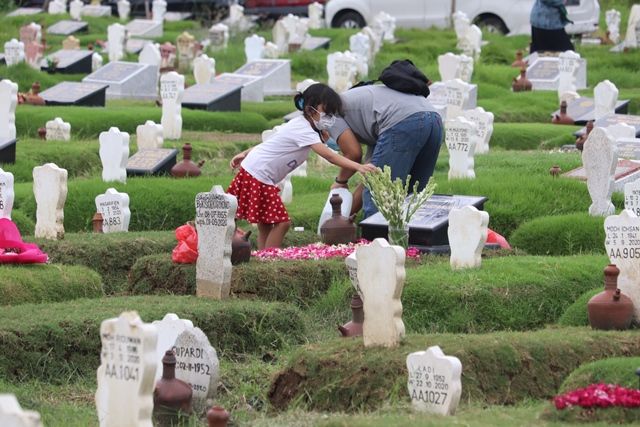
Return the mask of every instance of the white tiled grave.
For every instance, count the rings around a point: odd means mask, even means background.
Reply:
[[[109,63],[83,79],[84,83],[97,83],[109,85],[106,93],[107,99],[126,99],[153,100],[157,99],[158,71],[158,67],[146,64],[126,62],[122,62],[118,61]]]
[[[263,78],[264,87],[264,95],[290,95],[294,92],[291,87],[291,65],[289,60],[273,59],[262,59],[245,64],[234,73],[237,74]]]
[[[125,26],[129,37],[148,38],[155,38],[163,36],[163,25],[161,21],[157,22],[158,21],[139,19],[134,19]]]
[[[560,58],[556,56],[542,56],[535,53],[527,57],[528,65],[526,75],[532,84],[533,90],[557,90],[560,82]],[[587,86],[587,61],[582,58],[578,60],[579,65],[576,74],[575,84],[577,89],[585,89]]]
[[[241,101],[264,102],[264,86],[265,80],[260,77],[239,74],[231,73],[223,73],[215,77],[214,81],[222,83],[239,85],[242,86],[241,97]]]

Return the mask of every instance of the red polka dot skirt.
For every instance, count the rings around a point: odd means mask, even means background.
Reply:
[[[236,219],[244,219],[251,223],[275,224],[289,221],[290,219],[279,195],[280,191],[278,187],[260,182],[245,170],[242,167],[227,189],[227,193],[234,195],[237,199],[238,206],[236,214]]]

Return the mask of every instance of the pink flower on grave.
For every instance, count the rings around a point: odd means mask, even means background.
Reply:
[[[562,395],[557,396],[552,400],[557,410],[563,410],[575,406],[586,408],[606,408],[615,406],[629,408],[640,408],[640,390],[624,388],[618,385],[606,384],[601,383],[599,384],[592,384],[585,388],[577,389]]]
[[[345,258],[353,253],[359,245],[369,244],[369,241],[362,239],[355,243],[336,245],[328,245],[321,243],[315,243],[300,247],[272,248],[252,252],[252,256],[262,260],[276,260],[280,259],[287,260],[316,260],[334,258]],[[407,257],[412,258],[419,258],[420,252],[416,247],[410,247],[406,253]]]

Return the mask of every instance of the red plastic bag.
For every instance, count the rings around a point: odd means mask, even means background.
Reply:
[[[20,264],[45,263],[48,261],[48,255],[42,252],[36,244],[27,243],[23,242],[21,235],[16,225],[10,220],[6,218],[0,218],[0,264],[7,264],[11,263]]]
[[[491,243],[498,244],[502,249],[506,249],[510,250],[512,249],[511,247],[505,238],[501,235],[490,229],[488,229],[487,238],[486,243]]]
[[[179,263],[191,264],[196,262],[198,255],[197,249],[198,243],[197,231],[191,224],[185,224],[185,225],[178,227],[175,232],[178,243],[172,252],[172,262]]]

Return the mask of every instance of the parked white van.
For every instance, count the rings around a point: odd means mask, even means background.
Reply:
[[[325,9],[325,18],[328,26],[335,27],[356,28],[363,27],[371,22],[374,16],[383,11],[395,17],[397,26],[407,28],[427,28],[432,27],[445,28],[451,25],[452,1],[455,2],[455,9],[464,12],[474,24],[485,27],[489,31],[494,31],[512,35],[521,34],[530,34],[529,16],[535,0],[328,0]],[[570,19],[575,23],[566,26],[567,33],[572,34],[590,33],[597,29],[599,20],[600,6],[597,0],[566,0],[565,2]]]

